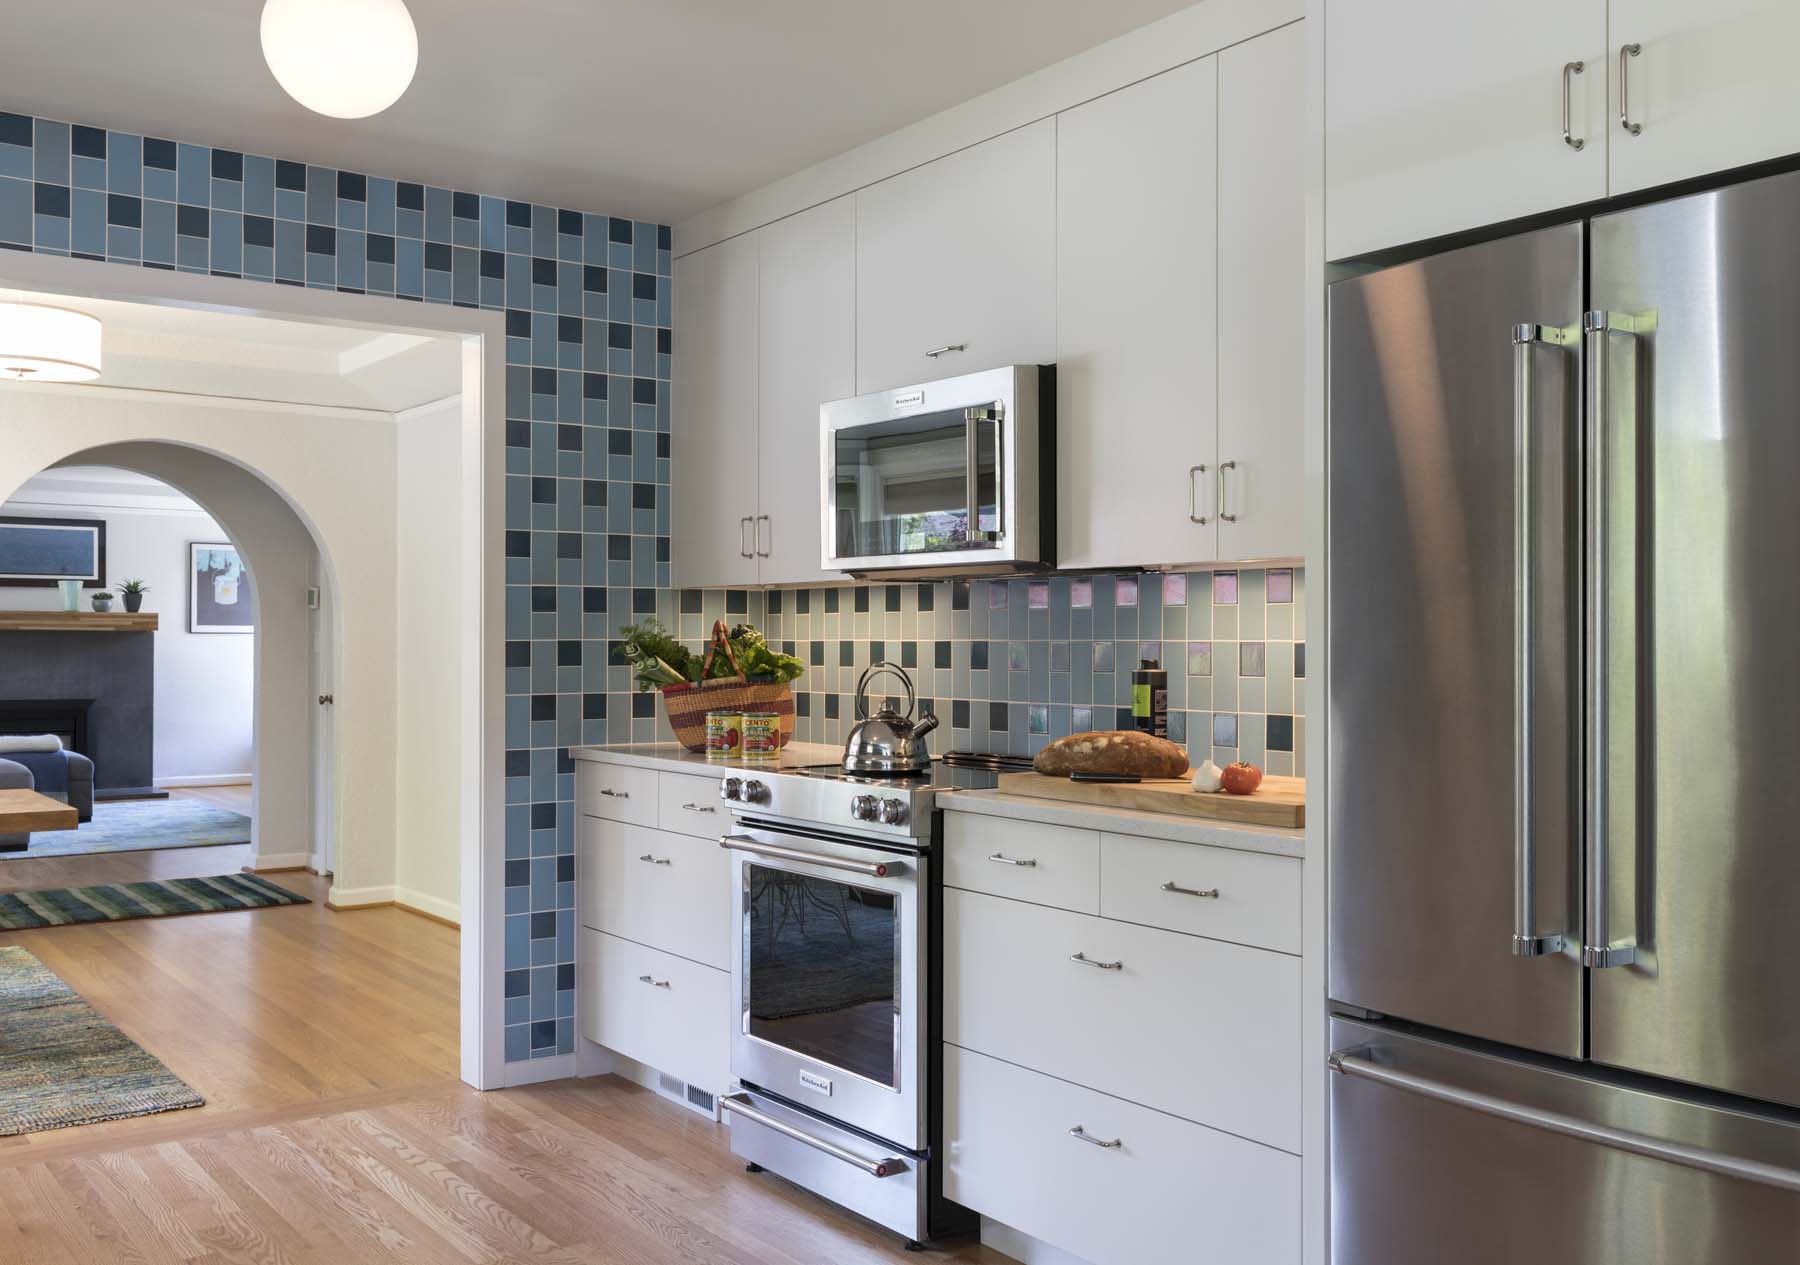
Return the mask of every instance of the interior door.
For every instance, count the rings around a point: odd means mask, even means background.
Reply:
[[[1569,1057],[1581,1054],[1582,973],[1570,935],[1563,951],[1517,956],[1514,935],[1552,936],[1578,929],[1577,877],[1576,584],[1579,348],[1572,343],[1582,303],[1582,228],[1569,224],[1442,255],[1334,284],[1329,295],[1329,519],[1331,570],[1330,997],[1372,1011]],[[1539,324],[1542,342],[1514,344],[1518,324]],[[1522,513],[1517,473],[1530,471]],[[1522,417],[1529,461],[1517,461]],[[1520,708],[1519,682],[1530,683],[1530,702]],[[1530,811],[1515,815],[1522,788]]]
[[[842,574],[822,570],[821,404],[855,395],[855,199],[848,195],[760,229],[760,359],[757,461],[760,505],[757,536],[761,581],[767,585],[842,581]]]
[[[1619,74],[1624,74],[1624,107],[1637,133],[1627,132],[1615,118],[1610,124],[1610,193],[1617,195],[1800,151],[1800,93],[1795,92],[1794,48],[1800,43],[1800,5],[1784,0],[1610,0],[1612,46],[1608,60],[1614,111],[1621,105]]]
[[[752,586],[759,578],[754,537],[757,513],[759,253],[757,234],[744,234],[675,260],[672,291],[680,316],[680,342],[673,359],[671,451],[671,557],[673,582],[681,588]]]
[[[1791,949],[1800,869],[1793,824],[1800,819],[1800,777],[1795,777],[1800,681],[1793,664],[1794,629],[1800,621],[1800,572],[1788,557],[1800,534],[1800,429],[1794,417],[1800,387],[1800,174],[1789,174],[1594,219],[1591,303],[1623,331],[1609,336],[1602,404],[1611,449],[1636,455],[1642,499],[1633,506],[1631,484],[1619,481],[1604,563],[1615,580],[1607,709],[1617,723],[1609,738],[1606,801],[1615,807],[1594,852],[1605,861],[1605,905],[1589,912],[1608,923],[1604,936],[1637,960],[1592,973],[1592,1056],[1600,1062],[1800,1106],[1800,1019]]]

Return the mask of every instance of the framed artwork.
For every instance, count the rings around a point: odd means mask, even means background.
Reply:
[[[255,628],[255,605],[251,577],[234,546],[227,543],[191,542],[189,570],[189,631],[193,633],[253,633]]]
[[[85,588],[106,588],[106,526],[103,520],[15,517],[0,517],[0,584],[51,587],[64,580],[80,580]]]

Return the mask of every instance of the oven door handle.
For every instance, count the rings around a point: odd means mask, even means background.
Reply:
[[[779,1134],[853,1166],[876,1178],[895,1176],[908,1170],[908,1163],[897,1157],[889,1157],[878,1160],[869,1159],[823,1138],[817,1137],[754,1108],[748,1095],[740,1092],[721,1096],[718,1101],[721,1109],[736,1113]]]
[[[906,865],[898,860],[877,862],[857,860],[764,843],[742,836],[726,835],[719,839],[720,847],[728,850],[744,852],[770,859],[798,862],[854,873],[874,878],[893,878],[905,873]]]

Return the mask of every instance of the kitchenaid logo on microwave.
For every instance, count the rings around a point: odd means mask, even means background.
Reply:
[[[916,389],[895,394],[892,399],[892,406],[897,408],[923,405],[925,396],[923,389]]]
[[[802,1069],[798,1074],[800,1084],[804,1087],[826,1096],[831,1096],[833,1084],[831,1080]]]

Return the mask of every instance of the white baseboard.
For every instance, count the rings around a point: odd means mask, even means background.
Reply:
[[[248,868],[255,870],[292,869],[312,868],[312,854],[308,852],[287,852],[283,853],[254,853],[248,864]]]
[[[980,1221],[980,1243],[1026,1265],[1088,1265],[1085,1260],[1004,1224],[983,1216]]]
[[[510,1088],[575,1077],[577,1065],[577,1055],[572,1053],[507,1063],[503,1065],[503,1086]]]
[[[157,777],[153,779],[153,786],[164,789],[179,788],[252,785],[252,775],[248,773],[218,773],[220,774],[188,775],[168,777]]]
[[[461,924],[459,903],[406,887],[397,885],[393,890],[395,903],[399,906],[415,912],[425,914],[457,926]]]
[[[336,908],[347,909],[368,906],[391,905],[395,900],[395,888],[391,885],[345,888],[334,884],[328,891],[327,902]]]

